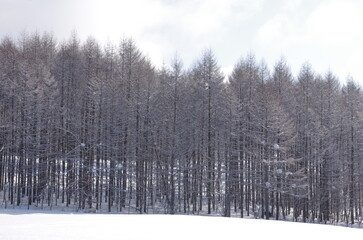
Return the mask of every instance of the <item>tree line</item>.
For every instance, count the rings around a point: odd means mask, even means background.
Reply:
[[[206,49],[189,69],[185,69],[180,59],[176,56],[167,67],[156,68],[140,50],[131,38],[124,38],[118,45],[108,44],[102,46],[92,37],[83,43],[73,34],[67,42],[57,43],[51,34],[22,35],[17,42],[8,37],[1,40],[0,47],[0,201],[2,206],[68,207],[86,211],[93,209],[101,211],[153,213],[157,211],[172,214],[219,214],[225,216],[251,216],[268,219],[291,219],[295,221],[334,223],[344,222],[354,224],[363,219],[363,131],[363,94],[359,85],[349,78],[343,86],[331,71],[323,75],[315,73],[309,63],[303,65],[297,77],[293,76],[287,63],[283,57],[270,70],[264,61],[257,62],[253,54],[249,54],[236,63],[228,79],[224,76],[212,51]]]

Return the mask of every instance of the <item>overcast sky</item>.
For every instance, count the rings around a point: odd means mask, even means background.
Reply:
[[[225,73],[229,73],[236,62],[250,52],[254,53],[259,61],[262,57],[270,67],[283,55],[290,65],[295,76],[304,62],[309,61],[317,73],[324,74],[329,68],[344,82],[349,74],[363,85],[363,1],[359,0],[0,0],[0,38],[9,35],[15,38],[22,32],[49,31],[60,41],[67,40],[74,29],[83,42],[90,34],[103,43],[110,41],[117,44],[123,36],[132,36],[143,52],[148,55],[155,65],[168,64],[176,52],[182,58],[185,67],[189,67],[200,55],[204,49],[211,48],[215,53]]]

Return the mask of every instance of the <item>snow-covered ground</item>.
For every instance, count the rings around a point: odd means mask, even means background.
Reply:
[[[8,210],[0,209],[0,240],[14,239],[18,240],[33,239],[42,240],[59,239],[70,240],[75,239],[79,240],[84,239],[90,240],[97,239],[107,240],[112,239],[127,240],[131,239],[150,240],[154,239],[161,240],[167,239],[174,240],[180,239],[184,240],[195,239],[201,240],[206,239],[211,240],[216,239],[220,240],[229,239],[243,239],[246,237],[253,239],[277,239],[281,240],[288,239],[348,239],[362,239],[363,235],[363,229],[314,224],[309,224],[269,220],[261,220],[232,218],[177,215],[147,215],[105,214],[87,214],[46,211],[18,210]]]

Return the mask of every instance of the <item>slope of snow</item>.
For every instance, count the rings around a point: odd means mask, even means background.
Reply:
[[[127,240],[136,239],[159,240],[174,239],[172,240],[206,239],[211,240],[216,239],[220,240],[225,239],[242,239],[245,237],[251,237],[254,239],[277,239],[281,240],[288,239],[317,239],[317,237],[324,239],[360,239],[363,235],[363,229],[358,229],[345,227],[277,221],[217,217],[213,217],[166,215],[140,215],[110,214],[77,214],[57,212],[37,211],[9,210],[0,209],[0,240],[15,239],[65,239],[70,240],[75,239],[79,240],[84,239],[90,240],[97,239],[109,240],[110,239],[118,239]]]

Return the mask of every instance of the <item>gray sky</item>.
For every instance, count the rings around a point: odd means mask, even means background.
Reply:
[[[286,58],[295,76],[304,62],[309,61],[316,72],[323,74],[330,68],[343,82],[350,75],[363,85],[363,1],[359,0],[168,0],[0,0],[0,37],[8,35],[17,38],[21,32],[50,31],[60,41],[68,39],[72,31],[76,30],[80,39],[85,40],[90,34],[103,43],[110,41],[117,44],[123,35],[133,37],[140,49],[150,57],[153,63],[159,66],[170,61],[177,52],[184,62],[185,67],[189,67],[200,55],[204,48],[212,48],[216,55],[225,73],[229,73],[236,62],[250,52],[254,52],[258,60],[263,58],[271,68],[282,55]]]

